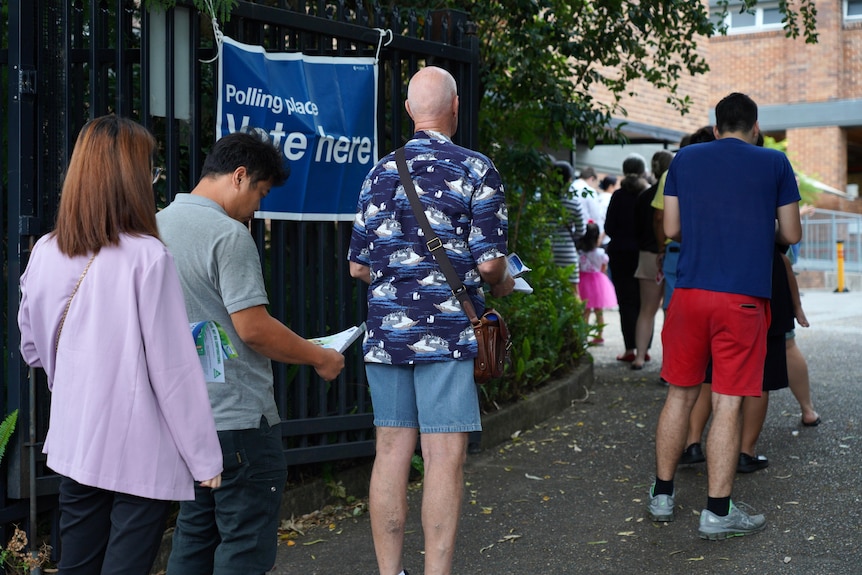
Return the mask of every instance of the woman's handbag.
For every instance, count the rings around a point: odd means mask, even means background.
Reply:
[[[507,327],[501,314],[493,309],[487,309],[481,318],[477,317],[474,307],[467,291],[450,261],[440,240],[429,223],[410,176],[403,147],[396,150],[395,155],[400,178],[414,213],[427,239],[426,244],[447,280],[453,293],[457,297],[470,321],[477,341],[478,353],[474,361],[474,378],[477,383],[484,383],[493,378],[501,376],[508,361],[512,345]]]

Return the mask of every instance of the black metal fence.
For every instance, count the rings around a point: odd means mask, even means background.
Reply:
[[[160,162],[167,167],[166,178],[156,186],[156,204],[165,205],[177,192],[191,190],[214,137],[217,63],[209,62],[217,53],[210,17],[197,12],[188,0],[165,13],[146,13],[132,0],[0,0],[0,75],[8,88],[6,100],[0,101],[0,126],[2,130],[2,253],[4,265],[0,295],[5,303],[1,323],[4,360],[0,381],[5,392],[5,414],[19,408],[19,424],[4,458],[6,473],[1,475],[0,526],[27,516],[30,494],[45,496],[48,505],[56,491],[56,477],[45,467],[41,448],[47,429],[50,398],[41,372],[31,382],[18,350],[20,336],[17,330],[18,282],[35,239],[52,229],[65,167],[79,130],[88,119],[111,112],[136,119],[151,129],[160,143]],[[269,51],[292,51],[331,56],[375,56],[381,29],[392,29],[394,40],[380,51],[379,74],[378,151],[381,155],[399,145],[412,127],[403,110],[407,78],[421,65],[433,63],[453,72],[462,97],[457,142],[471,147],[477,138],[478,42],[466,14],[450,10],[424,14],[347,1],[261,0],[241,2],[221,31],[236,40],[265,47]],[[262,259],[271,301],[271,313],[304,336],[336,331],[363,321],[365,310],[364,288],[348,276],[345,258],[351,223],[256,221],[251,226]],[[346,370],[336,381],[326,384],[309,368],[274,364],[276,398],[282,418],[285,453],[290,465],[354,458],[373,454],[371,407],[357,345],[348,352]]]

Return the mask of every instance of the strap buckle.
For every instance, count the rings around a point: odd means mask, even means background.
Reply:
[[[435,237],[425,243],[429,251],[433,252],[442,247],[442,242],[439,237]]]

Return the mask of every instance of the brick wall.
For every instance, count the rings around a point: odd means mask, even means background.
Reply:
[[[843,191],[846,184],[847,154],[847,139],[845,130],[838,127],[821,127],[817,128],[807,128],[787,129],[786,134],[788,150],[788,155],[795,169],[807,175]],[[845,185],[837,185],[832,182],[843,182]]]
[[[844,25],[843,34],[843,69],[841,89],[843,98],[856,99],[862,98],[862,22],[858,21]]]
[[[683,115],[667,101],[669,95],[668,91],[659,91],[643,80],[632,82],[627,86],[627,93],[620,101],[620,105],[628,113],[624,116],[617,116],[621,119],[690,133],[709,122],[710,99],[709,88],[703,76],[693,77],[685,74],[679,81],[677,96],[682,97],[688,96],[692,101],[689,112]],[[609,91],[601,87],[594,87],[590,92],[598,101],[610,103],[613,99]],[[709,41],[705,38],[699,38],[697,53],[708,61]],[[599,70],[601,74],[615,75],[612,69]]]
[[[806,44],[801,36],[793,40],[785,36],[783,30],[779,30],[750,34],[737,34],[713,37],[710,41],[710,72],[708,79],[714,98],[712,106],[725,94],[735,91],[747,93],[760,105],[766,105],[808,102],[820,102],[847,97],[841,88],[845,56],[840,2],[836,0],[817,1],[817,28],[819,35],[818,44]]]

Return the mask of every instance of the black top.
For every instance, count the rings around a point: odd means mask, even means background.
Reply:
[[[610,242],[607,248],[607,252],[635,251],[639,250],[635,232],[635,201],[641,191],[648,187],[644,179],[626,177],[617,191],[612,194],[608,208],[605,223],[605,232],[610,238]]]
[[[658,184],[654,184],[639,194],[635,201],[635,233],[639,250],[658,253],[659,249],[658,243],[653,228],[653,218],[655,209],[650,205],[658,189]]]

